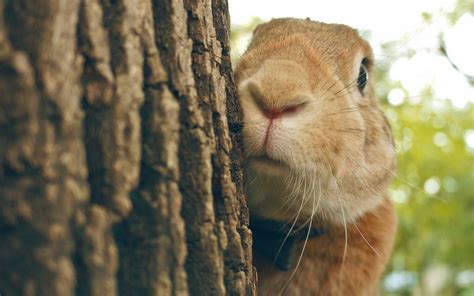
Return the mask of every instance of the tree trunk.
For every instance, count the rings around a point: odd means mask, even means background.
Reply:
[[[255,295],[255,273],[251,261],[251,234],[248,228],[248,213],[244,199],[241,160],[240,116],[230,62],[227,0],[0,0],[0,295]]]

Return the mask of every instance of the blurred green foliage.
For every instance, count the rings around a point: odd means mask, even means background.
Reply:
[[[474,295],[474,147],[468,147],[466,137],[470,132],[474,138],[474,105],[472,100],[463,108],[455,108],[449,99],[444,100],[434,97],[432,90],[428,87],[419,95],[412,97],[399,81],[393,81],[386,75],[389,65],[398,59],[408,57],[414,54],[411,50],[401,50],[406,44],[406,39],[382,45],[382,62],[376,65],[374,78],[377,86],[376,91],[392,127],[395,139],[398,158],[398,172],[390,190],[398,210],[399,226],[397,241],[391,263],[387,271],[387,276],[399,272],[408,272],[415,278],[414,283],[392,291],[385,291],[386,295],[432,295],[423,287],[428,273],[432,268],[440,266],[449,272],[444,288],[435,295]],[[452,26],[465,13],[474,13],[474,2],[470,0],[458,0],[454,10],[448,13],[434,15],[426,13],[421,16],[428,25],[444,17]],[[251,32],[261,20],[255,17],[248,25],[232,27],[232,46],[239,49],[233,52],[234,61],[242,52],[242,44],[251,37]],[[387,98],[390,91],[395,88],[402,90],[406,96],[400,105],[391,105]],[[463,271],[470,278],[464,286],[457,280]]]
[[[451,24],[454,24],[463,14],[467,12],[467,13],[474,14],[474,1],[470,0],[457,0],[455,7],[452,12],[451,12],[447,14],[447,18],[450,20]]]

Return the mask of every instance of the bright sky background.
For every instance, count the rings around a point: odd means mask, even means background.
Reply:
[[[448,53],[454,63],[466,74],[474,76],[474,16],[467,13],[461,17],[454,26],[449,25],[444,17],[435,17],[442,12],[451,12],[456,0],[399,0],[395,1],[381,0],[359,0],[355,1],[345,0],[334,0],[328,1],[310,0],[229,0],[230,14],[232,24],[246,24],[254,17],[258,17],[264,20],[280,17],[291,17],[304,18],[309,17],[314,20],[332,23],[343,23],[358,29],[370,31],[370,40],[376,56],[381,52],[379,45],[385,42],[401,40],[409,40],[404,43],[403,50],[412,49],[417,52],[411,59],[400,59],[390,66],[389,77],[394,80],[400,80],[402,84],[410,93],[410,97],[417,96],[426,86],[431,86],[436,99],[441,100],[449,99],[455,107],[461,109],[474,102],[474,88],[470,86],[465,77],[451,66],[447,59],[438,53],[438,33],[444,33]],[[389,96],[389,100],[394,106],[404,103],[403,92],[395,89]],[[434,15],[436,21],[431,25],[427,26],[423,21],[422,16],[423,11]],[[236,45],[239,52],[243,52],[247,40],[243,40],[241,44]]]

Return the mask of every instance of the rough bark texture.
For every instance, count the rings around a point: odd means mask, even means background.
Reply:
[[[230,61],[228,8],[226,0],[0,0],[0,295],[255,295],[255,273],[251,261],[251,234],[248,228],[248,215],[242,188],[240,118]]]

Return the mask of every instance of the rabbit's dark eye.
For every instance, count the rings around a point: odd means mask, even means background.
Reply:
[[[358,89],[360,90],[361,94],[364,94],[364,92],[363,92],[367,83],[369,77],[368,76],[367,66],[369,61],[368,60],[367,58],[364,58],[361,63],[359,73],[357,79]]]

